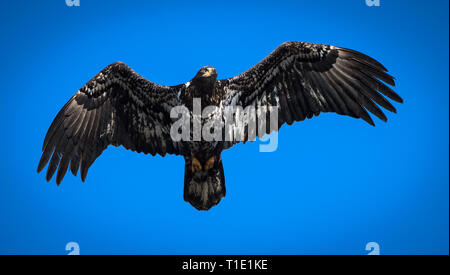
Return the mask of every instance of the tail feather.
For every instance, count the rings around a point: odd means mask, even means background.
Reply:
[[[222,162],[219,155],[218,160],[212,168],[208,170],[194,171],[192,168],[192,160],[187,158],[186,157],[184,190],[184,200],[188,202],[198,210],[208,210],[219,203],[222,198],[225,197],[226,192],[224,174]]]

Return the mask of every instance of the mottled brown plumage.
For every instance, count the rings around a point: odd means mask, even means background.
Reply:
[[[334,46],[291,41],[284,43],[262,61],[244,73],[229,79],[217,80],[217,70],[212,67],[202,67],[191,81],[177,86],[164,86],[153,83],[140,76],[126,65],[120,62],[109,65],[79,90],[64,106],[53,121],[44,140],[42,156],[38,166],[38,173],[49,163],[46,179],[50,180],[56,171],[56,183],[60,184],[68,168],[75,176],[80,169],[82,181],[86,178],[89,167],[108,145],[122,146],[133,151],[163,155],[167,154],[182,155],[186,160],[184,199],[200,210],[207,210],[218,203],[226,194],[221,152],[240,141],[174,141],[169,134],[173,121],[169,113],[175,106],[185,106],[192,112],[193,98],[201,98],[202,106],[213,105],[223,109],[228,106],[255,106],[257,110],[263,107],[276,106],[278,113],[278,127],[328,112],[362,119],[373,126],[374,124],[369,112],[386,122],[387,118],[379,106],[396,113],[395,108],[386,98],[399,102],[403,101],[388,85],[395,86],[394,78],[388,74],[386,68],[377,61],[359,52]],[[273,130],[266,125],[265,132],[269,133]],[[247,134],[243,141],[250,140]]]

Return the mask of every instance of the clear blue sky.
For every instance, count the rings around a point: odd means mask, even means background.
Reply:
[[[0,10],[0,49],[1,65],[0,122],[2,129],[0,155],[0,253],[42,253],[65,254],[65,244],[70,241],[79,242],[82,254],[102,253],[189,254],[365,254],[366,242],[379,242],[382,254],[449,253],[449,29],[448,1],[381,1],[381,7],[367,7],[364,0],[317,1],[169,1],[166,5],[155,1],[81,1],[81,7],[67,7],[64,0],[52,1],[3,1]],[[389,114],[388,124],[376,120],[377,127],[371,127],[359,120],[328,114],[281,129],[278,150],[273,153],[259,153],[257,142],[237,146],[222,153],[228,194],[220,204],[208,212],[199,212],[183,200],[184,159],[180,157],[151,157],[112,147],[105,151],[90,169],[86,183],[68,173],[60,187],[45,181],[44,174],[35,173],[45,133],[57,112],[80,87],[108,64],[121,60],[155,83],[173,85],[189,81],[202,65],[216,66],[220,78],[228,78],[242,72],[261,60],[281,43],[290,40],[332,44],[359,50],[381,61],[397,79],[396,91],[405,99],[405,104],[397,105],[398,115]]]

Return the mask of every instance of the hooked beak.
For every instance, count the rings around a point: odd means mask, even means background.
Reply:
[[[204,77],[217,76],[217,73],[215,68],[209,67],[208,67],[206,72],[203,75]]]

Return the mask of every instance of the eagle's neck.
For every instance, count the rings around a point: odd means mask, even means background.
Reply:
[[[215,91],[216,81],[215,79],[198,79],[194,78],[194,79],[190,81],[189,85],[186,89],[186,99],[189,106],[191,105],[194,98],[201,98],[202,107],[205,107],[209,105],[214,105],[213,96]]]

